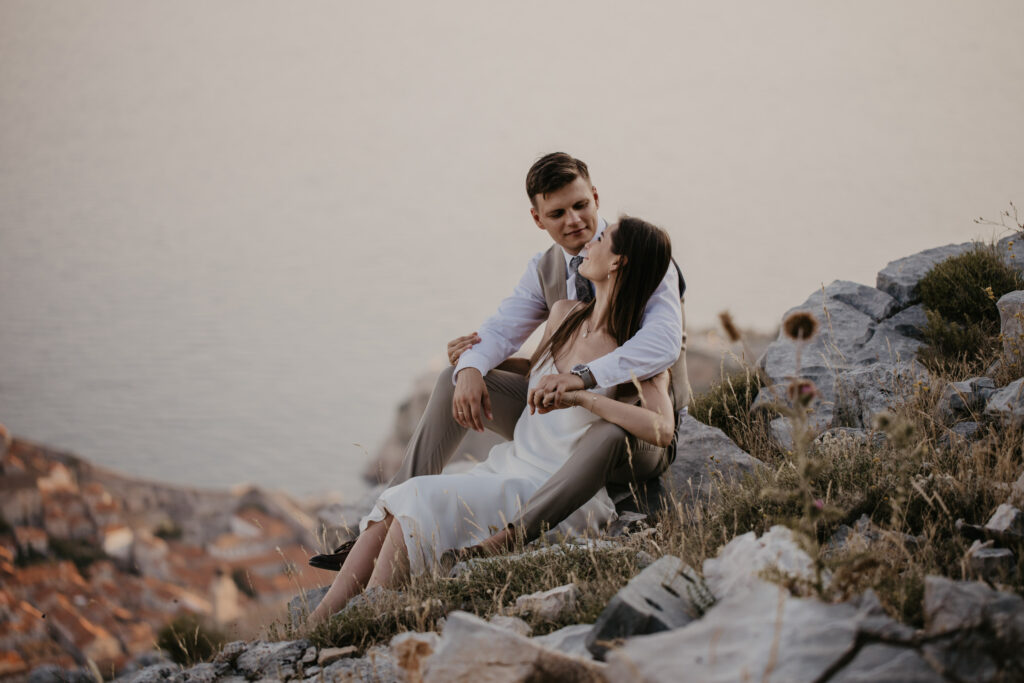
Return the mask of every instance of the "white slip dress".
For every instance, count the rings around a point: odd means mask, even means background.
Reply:
[[[417,575],[431,568],[444,551],[478,544],[517,518],[523,505],[568,459],[576,443],[599,417],[579,406],[538,414],[524,410],[515,427],[513,440],[494,446],[486,459],[465,472],[415,477],[382,492],[371,511],[360,523],[360,532],[364,531],[369,523],[382,520],[390,512],[399,522],[404,534],[412,574]],[[598,529],[615,517],[614,505],[604,488],[554,529],[556,533],[581,534],[590,529]],[[549,358],[531,377],[529,385],[532,389],[542,375],[558,372]],[[606,396],[611,390],[593,389]]]

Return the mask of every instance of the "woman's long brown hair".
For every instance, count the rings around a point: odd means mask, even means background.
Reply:
[[[611,240],[611,252],[621,256],[617,279],[611,295],[608,331],[619,347],[636,334],[639,329],[648,300],[662,280],[671,261],[671,242],[665,231],[639,218],[622,216]],[[544,345],[538,348],[531,359],[531,371],[539,366],[539,361],[549,354],[556,359],[594,308],[592,300],[569,314]]]

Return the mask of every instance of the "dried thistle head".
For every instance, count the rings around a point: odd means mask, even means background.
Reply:
[[[790,402],[794,405],[800,405],[806,408],[819,394],[814,382],[808,379],[794,379],[789,384],[787,388],[787,396]]]
[[[719,319],[724,330],[730,341],[734,343],[741,340],[741,335],[739,331],[736,327],[730,313],[727,311],[723,311],[719,313]]]
[[[804,311],[798,311],[788,316],[783,323],[783,330],[786,335],[795,341],[805,341],[810,339],[817,333],[818,327],[818,321],[811,313]]]

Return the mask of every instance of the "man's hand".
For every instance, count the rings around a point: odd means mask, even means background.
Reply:
[[[449,342],[447,346],[447,356],[451,365],[455,366],[463,353],[474,345],[481,342],[481,337],[475,332],[468,335],[458,337]]]
[[[564,394],[571,391],[584,390],[583,378],[571,373],[562,373],[542,376],[537,384],[528,394],[528,404],[531,414],[535,412],[545,413],[555,409],[567,407],[571,404],[565,400]]]
[[[462,426],[480,432],[484,432],[483,417],[493,421],[489,396],[482,375],[478,369],[469,367],[461,370],[457,375],[452,407],[453,419]]]

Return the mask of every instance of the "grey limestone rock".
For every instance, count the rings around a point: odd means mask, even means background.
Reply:
[[[1006,262],[1020,272],[1024,274],[1024,233],[1018,232],[1001,239],[996,246],[997,251],[1001,254]]]
[[[384,681],[388,682],[403,680],[402,676],[395,660],[387,647],[378,646],[369,649],[363,657],[357,658],[346,658],[340,659],[325,667],[315,676],[314,680],[330,682],[367,681]]]
[[[897,364],[879,362],[869,366],[844,372],[837,376],[835,386],[837,418],[848,424],[870,428],[874,414],[887,410],[901,403],[917,382],[924,384],[931,380],[926,368],[917,363],[904,362]]]
[[[1024,289],[1004,294],[997,302],[997,307],[1000,315],[1001,327],[1000,335],[1003,341],[1003,349],[1008,356],[1018,359],[1024,355]],[[1019,246],[1024,252],[1024,242]]]
[[[425,683],[459,681],[500,681],[553,680],[570,682],[603,681],[602,665],[585,659],[568,655],[546,647],[536,641],[497,627],[471,614],[455,611],[448,615],[440,645],[433,655],[426,659],[423,667],[418,673]]]
[[[705,499],[712,491],[719,475],[729,480],[752,471],[762,463],[741,449],[719,429],[704,424],[686,414],[680,422],[677,432],[677,457],[667,472],[666,483],[677,500]]]
[[[703,575],[713,596],[718,599],[740,594],[766,582],[761,576],[762,572],[770,569],[781,575],[809,583],[815,580],[814,566],[809,556],[797,543],[790,529],[777,524],[759,537],[753,531],[737,536],[721,549],[716,557],[705,559],[703,566]],[[824,581],[828,582],[828,576],[823,576]]]
[[[532,627],[522,619],[517,617],[504,615],[493,615],[487,620],[491,623],[498,627],[506,629],[524,636],[529,637],[532,633]]]
[[[1020,507],[1024,507],[1024,471],[1020,476],[1011,486],[1011,495],[1010,493],[1009,503]]]
[[[992,541],[984,542],[976,540],[967,553],[967,563],[973,577],[992,582],[1004,582],[1016,571],[1016,560],[1013,551],[1009,549],[992,547]]]
[[[713,607],[703,618],[685,627],[665,633],[633,638],[608,656],[608,680],[654,681],[677,680],[680,672],[686,672],[687,680],[722,683],[744,680],[801,681],[939,681],[943,680],[912,647],[912,631],[888,618],[876,602],[829,604],[810,598],[795,598],[784,588],[760,581],[747,592],[731,595]]]
[[[27,677],[28,683],[94,683],[95,678],[91,672],[83,668],[77,668],[65,670],[56,665],[44,664],[33,669]],[[158,667],[166,664],[156,664],[146,669]],[[172,664],[173,672],[178,671],[178,667]]]
[[[306,590],[288,602],[288,611],[290,620],[293,626],[296,626],[303,622],[310,612],[314,610],[329,590],[330,586],[324,586],[322,587]]]
[[[858,353],[855,359],[856,363],[862,365],[881,361],[892,363],[913,360],[922,345],[923,333],[927,320],[923,305],[916,305],[902,311],[878,324],[871,338]]]
[[[514,609],[517,614],[528,614],[543,619],[552,621],[556,619],[564,612],[574,609],[580,594],[578,587],[574,582],[545,591],[536,592],[532,594],[520,596],[516,599]]]
[[[1024,673],[1024,600],[1019,596],[995,590],[980,582],[963,582],[937,576],[927,576],[925,582],[925,595],[924,600],[925,632],[930,641],[924,645],[925,653],[941,670],[955,680],[987,681],[1002,680],[1020,680]]]
[[[964,253],[974,248],[973,242],[953,244],[926,250],[891,262],[878,273],[876,284],[878,289],[893,296],[901,308],[918,302],[920,298],[918,287],[920,280],[937,264],[947,259]]]
[[[1003,503],[999,506],[996,511],[988,521],[985,526],[986,529],[1017,537],[1024,538],[1024,512],[1012,505]]]
[[[310,643],[305,638],[300,640],[275,642],[257,641],[249,646],[246,651],[239,655],[235,663],[235,667],[239,673],[250,679],[262,677],[272,677],[283,678],[292,677],[298,674],[301,667],[301,661]]]
[[[178,678],[183,683],[212,683],[221,679],[224,672],[216,665],[212,663],[201,663],[190,668],[182,672]]]
[[[1018,425],[1024,422],[1024,378],[1021,378],[998,390],[990,397],[985,409],[985,414],[1006,423]]]
[[[682,627],[698,616],[700,611],[691,596],[702,589],[702,581],[691,568],[685,566],[681,559],[673,556],[664,556],[635,576],[609,602],[586,637],[587,649],[601,660],[614,641],[634,635],[648,634]]]
[[[898,302],[890,295],[873,287],[850,281],[835,280],[822,290],[818,290],[807,299],[804,306],[816,308],[831,300],[846,304],[867,315],[876,322],[886,319],[893,315],[899,308]]]
[[[162,683],[171,678],[178,678],[182,671],[180,666],[171,662],[164,661],[159,663],[153,664],[138,671],[129,677],[123,679],[131,683]],[[71,680],[66,678],[61,678],[60,681]],[[89,680],[92,680],[91,675]]]
[[[994,381],[988,377],[975,377],[966,380],[948,383],[939,398],[936,408],[939,418],[948,423],[953,421],[959,417],[971,417],[983,411],[988,400],[997,390]]]
[[[534,642],[542,645],[547,648],[585,659],[591,659],[592,655],[586,645],[586,638],[594,626],[590,624],[576,624],[568,626],[546,635],[533,638]]]

